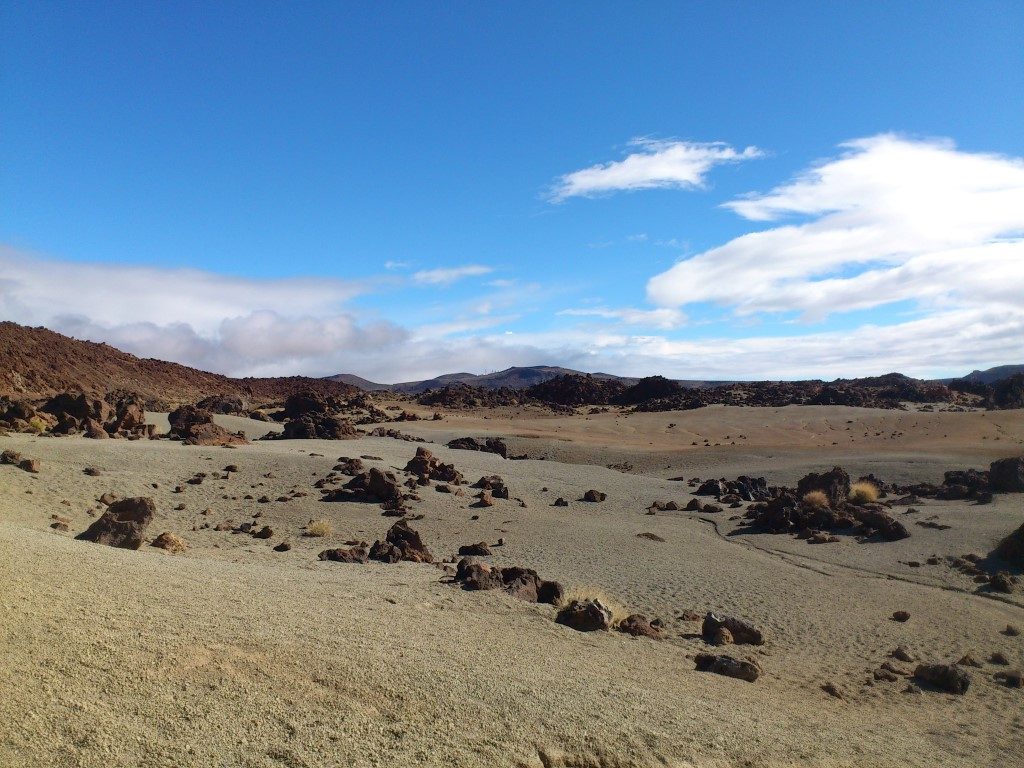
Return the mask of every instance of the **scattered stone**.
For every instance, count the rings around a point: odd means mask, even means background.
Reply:
[[[162,549],[173,554],[176,554],[185,551],[187,544],[182,538],[171,532],[163,532],[153,541],[152,546]]]
[[[481,543],[460,546],[458,552],[459,556],[488,556],[492,554],[487,542],[479,542]]]
[[[892,615],[891,620],[902,623],[909,621],[910,616],[909,612],[902,610],[897,610]]]
[[[1013,457],[995,461],[990,465],[989,480],[991,490],[999,492],[1014,493],[1024,492],[1024,457]]]
[[[1001,652],[992,652],[989,659],[989,663],[1002,666],[1007,666],[1010,664],[1009,660],[1006,655]]]
[[[963,656],[957,663],[957,665],[962,666],[966,666],[978,668],[982,667],[982,664],[975,659],[969,652]]]
[[[567,501],[563,497],[559,497],[553,502],[553,506],[558,507],[568,507],[569,505]]]
[[[94,467],[87,467],[83,469],[83,474],[94,477],[101,475],[101,470]]]
[[[706,653],[699,653],[695,658],[696,670],[710,672],[751,682],[756,681],[761,673],[760,667],[754,661],[737,659],[731,656]]]
[[[252,533],[252,537],[259,539],[267,539],[271,538],[274,534],[273,530],[268,526],[263,526],[261,529]]]
[[[821,686],[821,689],[828,694],[841,700],[845,700],[845,696],[834,682],[829,681]]]
[[[605,501],[608,494],[592,489],[585,492],[582,499],[587,502],[597,503]]]
[[[709,642],[713,639],[720,628],[724,628],[728,630],[737,644],[745,644],[762,645],[764,641],[763,634],[746,621],[730,616],[716,616],[713,612],[709,612],[705,615],[702,627],[702,636]]]
[[[283,541],[273,547],[273,551],[278,552],[285,552],[289,551],[293,547],[289,541]]]
[[[901,661],[909,663],[915,661],[914,656],[907,650],[905,646],[899,645],[891,654],[891,656]]]
[[[993,678],[1001,680],[1007,687],[1019,689],[1024,687],[1024,673],[1018,669],[1013,670],[996,672]]]
[[[508,450],[506,445],[501,439],[495,438],[487,438],[480,440],[470,437],[465,437],[452,440],[446,444],[449,449],[469,450],[492,453],[499,455],[503,458],[507,458],[508,454]]]
[[[37,474],[40,472],[41,465],[40,464],[40,460],[35,458],[23,458],[18,464],[19,469],[30,473]]]
[[[631,614],[621,621],[616,627],[617,631],[625,633],[634,636],[639,636],[648,637],[654,639],[661,639],[663,632],[661,628],[660,622],[656,619],[652,621],[642,614]]]
[[[347,548],[340,548],[324,550],[318,556],[319,560],[348,563],[366,563],[368,559],[368,552],[365,546],[358,545]]]
[[[637,533],[637,538],[642,538],[657,542],[665,542],[666,540],[658,535],[653,533],[647,532]]]
[[[1020,629],[1013,625],[1008,624],[1001,634],[1008,636],[1019,636],[1021,633]]]

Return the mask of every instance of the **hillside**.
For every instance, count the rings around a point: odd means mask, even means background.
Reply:
[[[1024,365],[1004,365],[982,370],[976,370],[965,376],[961,377],[960,381],[972,384],[985,384],[990,385],[1009,378],[1017,374],[1024,374]]]
[[[0,394],[23,398],[46,397],[64,391],[80,391],[98,396],[117,389],[135,392],[151,403],[172,403],[197,400],[210,394],[238,394],[256,400],[278,400],[299,389],[310,389],[343,395],[351,394],[355,389],[347,383],[304,377],[260,378],[237,379],[165,361],[139,358],[105,344],[78,340],[43,328],[33,328],[0,321]]]

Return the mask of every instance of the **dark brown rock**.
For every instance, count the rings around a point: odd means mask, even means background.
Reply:
[[[706,653],[699,653],[695,658],[696,670],[710,672],[751,682],[756,681],[761,673],[760,667],[754,661],[737,659],[732,656]]]
[[[556,622],[582,632],[609,630],[612,624],[612,612],[597,599],[587,599],[585,600],[573,600],[557,613]]]
[[[718,616],[711,612],[707,612],[702,627],[702,634],[706,640],[712,639],[720,628],[725,627],[732,635],[736,644],[743,644],[763,645],[764,641],[763,634],[746,621],[730,616]]]
[[[966,693],[971,681],[970,673],[955,664],[919,664],[914,673],[915,678],[926,682],[942,690],[959,695]]]
[[[80,540],[93,542],[126,549],[137,549],[142,545],[144,532],[152,520],[155,513],[155,501],[148,497],[135,497],[116,501],[110,504],[104,514],[85,531],[76,537]]]
[[[328,561],[350,563],[366,563],[368,559],[368,552],[365,547],[356,545],[349,548],[338,548],[325,550],[319,553],[318,558],[322,561]]]

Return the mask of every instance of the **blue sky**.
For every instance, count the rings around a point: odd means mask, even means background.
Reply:
[[[936,376],[1024,358],[1024,256],[1021,252],[1024,127],[1024,7],[1019,3],[539,4],[154,4],[5,2],[0,14],[0,317],[46,326],[141,353],[237,374],[350,371],[385,381],[542,362],[635,375],[659,372],[686,378],[829,377],[899,370]]]

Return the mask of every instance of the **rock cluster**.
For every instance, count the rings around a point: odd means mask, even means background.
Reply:
[[[463,589],[472,591],[501,589],[511,595],[532,602],[558,604],[563,598],[564,590],[558,582],[541,579],[535,570],[516,566],[500,568],[464,557],[457,565],[455,580]]]
[[[213,422],[213,414],[209,412],[190,405],[180,407],[169,414],[168,418],[170,425],[170,436],[182,440],[185,445],[212,446],[223,446],[249,443],[241,433],[232,433]]]
[[[115,438],[139,439],[153,436],[153,426],[146,424],[144,403],[136,394],[122,392],[112,392],[102,399],[75,392],[62,392],[41,402],[0,398],[0,426],[15,431],[45,433],[56,435],[83,434],[87,437],[98,439]]]
[[[468,450],[492,453],[499,455],[503,458],[508,458],[508,450],[504,441],[499,438],[492,438],[478,439],[470,437],[462,437],[450,441],[446,444],[448,448],[462,450]]]

